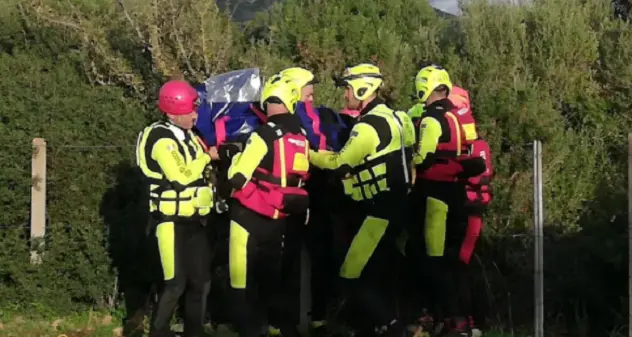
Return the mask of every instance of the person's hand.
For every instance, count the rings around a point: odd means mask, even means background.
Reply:
[[[231,144],[226,144],[221,146],[219,153],[219,156],[221,160],[225,160],[229,163],[235,155],[241,151],[241,149],[235,144],[229,143]]]
[[[219,156],[216,146],[213,146],[209,148],[208,153],[211,156],[212,160],[218,160],[220,159]]]

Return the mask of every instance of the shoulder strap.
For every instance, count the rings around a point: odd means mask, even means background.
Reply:
[[[226,128],[226,122],[231,118],[227,115],[225,115],[220,117],[215,121],[216,142],[216,146],[218,146],[218,147],[223,144],[226,140],[227,135]]]

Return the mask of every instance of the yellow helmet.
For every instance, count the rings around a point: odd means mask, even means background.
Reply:
[[[441,87],[444,86],[448,89],[448,95],[453,86],[447,71],[438,65],[431,65],[423,68],[418,72],[415,78],[415,86],[417,97],[421,103],[426,102],[432,92]]]
[[[294,113],[298,102],[300,98],[300,89],[296,83],[290,76],[284,76],[280,74],[277,74],[270,77],[266,82],[263,87],[261,95],[261,107],[264,111],[267,103],[283,104],[287,108],[289,113]]]
[[[287,76],[293,79],[298,85],[300,89],[308,85],[319,83],[316,79],[314,74],[308,70],[298,67],[291,67],[293,68],[288,68],[284,70],[279,73],[280,75]]]
[[[355,98],[361,101],[365,100],[383,86],[383,78],[379,68],[371,64],[362,64],[352,67],[346,68],[341,78],[335,80],[338,87],[344,87],[348,86],[352,88]]]

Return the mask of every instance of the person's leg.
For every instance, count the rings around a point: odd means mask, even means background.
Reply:
[[[189,233],[184,251],[185,254],[184,261],[187,277],[187,286],[185,298],[184,319],[184,337],[198,337],[202,335],[203,329],[204,314],[206,310],[207,296],[210,289],[211,268],[212,252],[210,239],[204,227],[200,225],[193,224],[189,224],[187,229]]]
[[[450,293],[451,289],[447,286],[448,280],[448,272],[445,261],[447,221],[449,209],[450,192],[446,190],[446,184],[430,182],[424,182],[425,211],[424,220],[424,237],[426,252],[425,257],[428,285],[428,296],[432,304],[431,311],[437,320],[441,321],[452,314],[449,302]]]
[[[306,235],[305,240],[310,258],[311,268],[311,318],[312,322],[311,327],[320,329],[325,324],[327,309],[331,296],[335,272],[335,264],[333,256],[333,232],[330,214],[324,209],[314,208],[310,217],[310,221],[306,229]]]
[[[229,268],[232,299],[232,308],[235,327],[240,337],[259,337],[259,320],[256,305],[252,295],[253,288],[256,287],[254,273],[259,260],[258,251],[258,241],[260,236],[258,232],[261,228],[260,218],[257,214],[247,209],[235,201],[231,206],[231,214],[229,246]]]
[[[416,319],[420,318],[424,310],[434,306],[430,303],[429,292],[429,276],[426,263],[426,253],[424,228],[425,224],[426,204],[427,194],[425,194],[426,188],[422,185],[422,181],[418,181],[409,197],[409,210],[410,216],[407,223],[408,240],[406,246],[406,262],[405,267],[408,271],[409,279],[405,290],[411,299],[409,315],[411,319]]]
[[[181,262],[182,258],[183,245],[180,225],[173,222],[165,222],[158,224],[156,230],[156,236],[157,238],[164,278],[164,285],[161,292],[153,314],[149,335],[151,337],[170,336],[170,321],[179,299],[186,287],[186,276]]]
[[[483,221],[481,212],[468,212],[467,225],[464,238],[460,248],[457,265],[458,273],[456,277],[458,295],[460,300],[460,306],[464,314],[467,315],[468,323],[474,336],[480,334],[480,330],[475,321],[475,311],[472,298],[473,296],[472,287],[473,279],[470,266],[472,257],[483,225]]]
[[[446,193],[445,199],[448,205],[448,213],[446,221],[446,232],[444,261],[447,274],[444,285],[446,290],[443,303],[446,315],[448,330],[461,333],[469,333],[469,326],[466,317],[466,311],[463,306],[463,301],[467,301],[469,297],[469,288],[467,288],[468,293],[466,298],[460,296],[459,289],[464,286],[469,286],[469,279],[467,279],[467,265],[460,261],[460,256],[463,249],[463,243],[466,242],[467,234],[466,230],[467,226],[467,215],[464,208],[465,202],[464,198],[465,194],[464,186],[459,184],[452,184],[441,189]]]
[[[395,317],[394,308],[388,305],[384,285],[391,283],[389,277],[394,277],[396,272],[394,260],[398,253],[396,242],[397,236],[404,227],[404,221],[408,217],[406,204],[404,198],[404,193],[400,201],[395,194],[389,194],[371,207],[371,212],[365,218],[354,238],[348,251],[340,271],[340,275],[346,284],[345,288],[350,296],[349,300],[355,302],[363,308],[366,326],[357,326],[362,330],[366,330],[372,327],[380,327],[387,335],[397,333],[403,326]]]
[[[284,235],[287,231],[287,226],[296,226],[295,219],[267,219],[265,225],[265,232],[261,236],[261,248],[259,252],[260,263],[257,270],[257,278],[259,286],[260,296],[263,305],[266,309],[270,324],[279,329],[283,337],[298,337],[298,332],[296,326],[298,323],[295,316],[297,309],[294,305],[295,295],[289,292],[283,279],[283,254],[300,254],[300,250],[296,249],[285,250]]]
[[[272,237],[273,244],[276,245],[278,240],[283,240],[278,242],[282,249],[278,258],[282,261],[280,273],[280,287],[287,302],[288,309],[284,318],[291,321],[298,326],[300,319],[301,297],[301,270],[302,250],[304,237],[305,221],[306,214],[304,215],[293,215],[282,220],[282,226],[275,223],[271,226],[281,227],[285,228],[284,232]],[[280,334],[277,324],[272,318],[269,318],[270,327],[269,332],[270,335]],[[275,250],[272,254],[278,254]]]

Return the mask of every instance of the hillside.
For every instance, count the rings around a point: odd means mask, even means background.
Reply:
[[[529,330],[533,322],[532,141],[537,138],[544,143],[546,325],[553,336],[604,336],[627,325],[626,135],[632,128],[632,27],[614,14],[610,0],[538,0],[531,6],[491,5],[485,0],[472,1],[463,9],[464,16],[445,20],[424,0],[285,0],[253,18],[253,12],[271,4],[271,0],[242,3],[231,20],[209,0],[137,0],[111,1],[3,0],[0,5],[0,149],[0,311],[37,312],[52,316],[94,308],[112,310],[122,307],[134,289],[143,292],[154,271],[143,255],[146,216],[134,165],[134,149],[137,133],[146,125],[160,117],[155,108],[156,89],[171,75],[181,73],[194,83],[224,71],[257,66],[267,75],[293,65],[308,67],[322,80],[316,92],[318,103],[338,109],[344,100],[329,78],[349,64],[370,61],[379,65],[387,80],[382,96],[397,109],[409,108],[413,77],[421,60],[443,63],[456,83],[470,90],[479,127],[492,146],[497,175],[494,182],[495,200],[486,217],[485,230],[475,264],[481,306],[490,327],[505,331]],[[47,138],[47,235],[43,264],[30,265],[28,237],[31,184],[31,142],[34,137]]]

